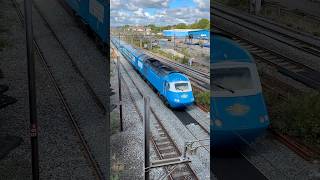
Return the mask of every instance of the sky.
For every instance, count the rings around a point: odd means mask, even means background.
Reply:
[[[210,0],[110,0],[110,21],[112,27],[126,25],[142,25],[155,24],[159,26],[172,25],[182,23],[190,24],[202,18],[210,19]]]

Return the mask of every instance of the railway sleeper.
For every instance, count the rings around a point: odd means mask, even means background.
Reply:
[[[270,54],[271,55],[262,56],[263,58],[269,61],[276,61],[278,64],[279,60],[280,62],[284,62],[286,61],[280,61],[280,60],[278,57]]]
[[[254,53],[261,57],[270,56],[272,56],[269,52],[263,51],[260,53]]]
[[[288,62],[280,62],[278,63],[277,61],[277,64],[283,66],[284,67],[288,67],[293,65]]]
[[[165,138],[161,137],[163,138],[158,138],[155,140],[157,144],[163,142],[169,142],[171,141],[167,138]]]
[[[257,50],[250,50],[251,53],[256,54],[264,53],[264,50],[260,49],[255,49]]]
[[[164,159],[177,157],[177,154],[171,154],[167,155],[163,155],[163,157]]]
[[[164,156],[174,155],[176,157],[180,156],[174,151],[170,151],[168,152],[161,152],[161,155]]]
[[[300,69],[302,69],[297,67],[298,66],[292,65],[287,65],[289,66],[285,66],[285,68],[291,71],[296,72],[295,70]]]
[[[158,148],[160,152],[168,150],[173,151],[174,151],[174,148],[171,146],[167,146],[165,147],[160,147],[162,148],[158,147]]]
[[[157,145],[159,146],[166,145],[170,145],[171,143],[168,139],[166,140],[161,142],[157,141],[156,142]]]
[[[163,132],[158,132],[158,135],[161,137],[163,137],[167,135]]]
[[[188,168],[184,165],[178,165],[178,167],[175,167],[177,168],[173,171],[172,176],[175,179],[188,179],[188,176],[190,180],[191,176],[191,175]]]
[[[161,143],[157,144],[158,148],[167,147],[165,146],[170,146],[172,144],[169,142],[164,142],[166,143]]]

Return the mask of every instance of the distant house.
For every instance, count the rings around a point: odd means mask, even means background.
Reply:
[[[141,26],[132,26],[128,29],[131,31],[133,31],[141,33],[148,35],[150,35],[152,30],[150,29],[152,28]]]

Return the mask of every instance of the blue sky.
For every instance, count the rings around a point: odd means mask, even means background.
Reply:
[[[169,5],[171,9],[172,8],[187,7],[191,7],[196,8],[196,3],[195,5],[194,1],[190,0],[175,0],[171,1]]]
[[[183,23],[189,24],[194,22],[199,19],[204,18],[210,18],[209,10],[210,4],[209,0],[111,0],[110,15],[111,26],[116,26],[128,24],[131,25],[145,25],[149,24],[164,25],[170,25],[174,24]]]

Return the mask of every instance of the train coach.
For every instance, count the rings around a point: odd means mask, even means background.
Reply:
[[[248,51],[232,40],[220,34],[214,34],[212,39],[213,49],[211,52],[211,107],[211,144],[213,148],[215,147],[226,146],[251,142],[264,133],[269,125],[269,119],[263,95],[260,81],[256,66],[253,58]]]
[[[124,42],[119,40],[115,38],[111,38],[112,43],[114,44],[121,53],[132,65],[146,81],[150,84],[167,106],[176,109],[182,109],[193,104],[194,102],[194,98],[190,81],[187,76],[163,64],[158,60],[148,56],[141,51]]]
[[[108,1],[104,0],[65,0],[65,1],[72,10],[74,15],[79,19],[84,26],[87,31],[92,32],[93,35],[98,46],[105,52],[106,52],[109,39],[108,37],[109,31],[109,21],[110,23],[109,16],[109,5]]]

